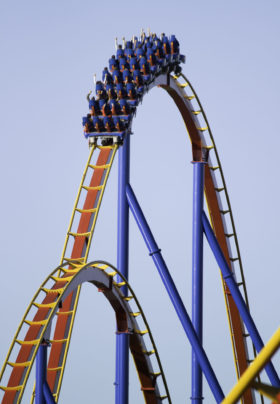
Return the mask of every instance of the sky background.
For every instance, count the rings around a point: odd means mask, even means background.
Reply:
[[[93,74],[100,76],[114,50],[114,38],[131,37],[140,33],[142,27],[157,33],[176,34],[187,61],[182,69],[197,91],[210,123],[223,167],[237,229],[252,313],[263,339],[267,341],[279,325],[279,209],[280,197],[278,179],[280,142],[278,121],[280,84],[279,25],[280,1],[185,1],[97,2],[85,0],[36,1],[2,0],[0,4],[0,103],[0,131],[1,135],[0,164],[1,186],[0,213],[1,276],[0,311],[1,326],[0,341],[0,360],[2,364],[20,320],[33,295],[45,277],[58,265],[77,190],[89,151],[82,134],[81,117],[87,113],[86,95],[93,86]],[[190,314],[191,282],[192,159],[190,144],[180,115],[172,101],[164,91],[156,88],[146,95],[134,121],[131,151],[131,183],[151,227]],[[60,403],[112,403],[114,399],[114,380],[115,328],[113,312],[102,296],[91,286],[86,284],[83,288],[60,399]],[[134,222],[131,219],[130,281],[143,307],[156,341],[174,403],[190,402],[190,347]],[[214,260],[205,244],[204,317],[204,346],[225,393],[229,391],[235,381],[235,375],[219,272]],[[116,265],[117,158],[106,190],[89,259],[104,259]],[[131,360],[130,403],[143,403],[137,377]],[[213,404],[214,400],[205,382],[205,402]],[[29,402],[28,393],[22,402]]]

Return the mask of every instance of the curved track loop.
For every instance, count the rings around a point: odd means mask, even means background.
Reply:
[[[191,141],[193,157],[194,161],[200,161],[205,153],[209,153],[208,162],[205,174],[205,193],[212,225],[219,242],[230,266],[235,274],[237,282],[242,289],[247,305],[248,301],[247,293],[237,237],[229,198],[220,161],[211,130],[208,121],[198,97],[190,83],[184,75],[174,76],[163,74],[159,76],[147,87],[146,92],[150,91],[153,87],[157,86],[165,89],[175,102],[181,114],[186,126]],[[248,335],[244,328],[244,326],[232,297],[223,281],[223,286],[234,356],[234,361],[238,378],[246,369],[251,361],[248,354],[247,343],[246,339]],[[254,398],[252,390],[248,390],[243,397],[246,404],[250,404],[254,402]],[[202,124],[200,120],[202,116]]]
[[[239,245],[230,201],[223,172],[221,163],[211,129],[208,120],[201,103],[192,85],[182,73],[180,76],[173,78],[177,81],[181,75],[182,80],[186,83],[190,90],[188,95],[188,99],[195,99],[199,108],[194,113],[201,116],[204,122],[203,126],[209,137],[208,140],[204,137],[208,150],[213,150],[208,159],[208,164],[217,195],[218,203],[224,228],[229,255],[228,262],[233,271],[246,303],[249,309],[249,302]],[[235,360],[235,365],[238,379],[245,370],[246,366],[240,366],[238,347],[236,345],[232,315],[231,312],[235,313],[235,308],[231,309],[232,303],[232,299],[229,298],[230,294],[225,282],[223,280],[224,293],[230,329],[232,344]],[[213,219],[214,214],[209,207],[212,226],[218,235],[218,229],[219,225],[215,225],[216,220]],[[257,354],[253,343],[252,348],[254,359]],[[249,334],[243,331],[243,336],[245,339],[249,337]],[[252,363],[252,358],[249,358],[246,350],[248,364]],[[212,197],[208,189],[209,199]],[[221,198],[220,191],[225,198]],[[263,403],[263,396],[261,395],[261,400]],[[245,343],[245,350],[247,345]],[[241,358],[242,362],[245,360]]]
[[[244,299],[249,309],[249,304],[247,291],[237,235],[230,202],[221,163],[209,123],[200,101],[194,89],[191,84],[185,76],[183,74],[173,77],[178,87],[182,89],[184,93],[184,97],[192,106],[192,111],[194,115],[200,118],[200,124],[198,127],[203,144],[203,148],[209,151],[208,163],[205,173],[205,191],[211,223],[224,254],[227,259],[228,263],[235,275],[236,280],[243,293]],[[246,338],[250,335],[244,330],[244,325],[241,319],[233,299],[224,281],[222,281],[231,337],[237,375],[238,379],[252,361],[248,353]],[[244,395],[243,400],[247,403],[254,402],[253,392],[248,390]],[[252,351],[253,357],[256,357],[256,351],[252,344]],[[263,398],[261,395],[261,400],[263,403]]]
[[[146,403],[153,404],[161,403],[165,398],[171,404],[169,392],[157,350],[149,327],[141,307],[132,289],[123,276],[114,267],[107,263],[98,261],[87,264],[78,265],[73,269],[66,268],[68,264],[63,264],[54,270],[41,285],[28,308],[16,334],[1,372],[0,381],[6,371],[19,369],[21,374],[17,386],[0,386],[5,393],[2,403],[20,403],[39,346],[43,339],[49,340],[52,347],[62,343],[66,344],[68,340],[58,341],[55,337],[51,338],[51,324],[55,317],[59,319],[69,315],[65,303],[67,299],[83,282],[89,282],[95,285],[104,295],[110,303],[116,313],[117,333],[130,333],[130,349],[134,359],[144,397]],[[38,332],[35,340],[20,340],[19,336],[25,324],[37,326]],[[17,345],[30,347],[29,354],[22,362],[12,363],[11,358]],[[35,322],[30,318],[31,310],[33,306],[44,309],[44,319]],[[120,290],[126,284],[130,295],[126,298]],[[39,303],[44,293],[51,303],[45,304]],[[161,395],[158,382],[161,378],[165,393]],[[140,317],[146,329],[141,330],[138,324]],[[152,363],[152,357],[156,358],[153,362],[158,369],[154,369]],[[62,369],[58,369],[48,369],[55,372]],[[121,279],[119,283],[116,278]]]
[[[194,161],[198,161],[202,160],[203,155],[208,155],[208,164],[205,169],[205,194],[211,221],[213,229],[229,265],[234,273],[239,286],[243,288],[244,296],[248,306],[248,300],[244,276],[242,267],[238,242],[228,195],[220,161],[209,124],[200,102],[194,90],[187,79],[182,75],[177,76],[159,76],[153,84],[165,89],[173,99],[181,113],[184,121],[191,141]],[[246,339],[248,335],[245,330],[237,308],[231,295],[223,281],[223,286],[232,342],[236,370],[238,379],[247,368],[251,360],[248,355],[247,343]],[[247,390],[244,394],[243,399],[246,404],[254,403],[254,398],[252,390]],[[198,118],[200,115],[202,118],[202,124]]]
[[[146,87],[145,92],[149,91],[155,86],[165,89],[175,102],[183,118],[192,146],[193,161],[200,161],[209,153],[208,164],[205,173],[205,193],[211,221],[215,234],[240,287],[248,304],[248,300],[237,238],[229,199],[219,158],[212,134],[206,117],[196,94],[190,83],[183,75],[175,76],[168,74],[160,74]],[[61,264],[67,262],[72,269],[87,261],[89,251],[100,205],[113,160],[118,147],[119,146],[95,146],[91,149],[90,154],[78,193],[69,227],[61,260]],[[47,374],[49,384],[57,402],[59,394],[71,336],[80,290],[79,285],[67,298],[64,303],[64,310],[68,313],[58,317],[55,332],[55,341],[61,341],[52,345]],[[247,334],[232,297],[224,283],[223,285],[230,328],[235,364],[238,378],[246,369],[251,360],[248,355],[247,342]],[[26,335],[25,340],[36,339],[41,325],[35,323],[42,320],[50,308],[42,306],[38,310]],[[20,353],[15,362],[19,363],[26,360],[32,350],[31,346],[22,344],[21,350],[24,354]],[[20,380],[18,367],[15,365],[9,381],[9,386],[17,386]],[[253,392],[249,389],[243,394],[243,401],[247,404],[254,404]],[[91,163],[95,149],[99,149],[99,153],[96,163]],[[77,215],[81,215],[78,222],[77,230],[73,229]],[[42,305],[47,305],[53,302],[47,296]],[[92,175],[89,183],[86,183],[89,171],[92,170]],[[81,195],[84,190],[86,194],[83,200]],[[203,124],[201,124],[198,117],[202,117]],[[83,207],[78,205],[84,200]],[[74,241],[71,247],[70,238]]]
[[[211,221],[213,229],[229,265],[234,273],[239,286],[243,289],[243,294],[248,307],[248,299],[240,253],[231,207],[223,173],[217,150],[211,130],[208,121],[198,97],[190,83],[184,75],[171,76],[166,84],[160,84],[171,96],[177,105],[185,122],[190,138],[193,150],[193,157],[195,161],[200,160],[202,154],[209,154],[208,159],[208,163],[205,168],[205,194]],[[238,379],[247,368],[251,360],[249,357],[246,338],[249,336],[245,329],[234,301],[224,281],[223,287],[228,317],[236,370]],[[252,390],[248,390],[244,393],[243,402],[248,403],[255,403],[254,394]],[[191,119],[192,125],[188,124]]]

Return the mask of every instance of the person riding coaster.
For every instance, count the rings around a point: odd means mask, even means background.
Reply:
[[[133,57],[135,56],[134,53],[133,45],[131,41],[126,41],[125,45],[124,54],[127,58]]]
[[[112,73],[115,69],[118,69],[119,67],[119,63],[118,59],[116,59],[115,55],[111,55],[113,56],[109,59],[109,69]]]
[[[168,42],[170,42],[171,54],[174,56],[179,56],[180,52],[179,51],[179,43],[175,36],[176,35],[171,35],[170,41]]]
[[[171,49],[169,41],[167,37],[165,35],[162,42],[163,42],[163,44],[162,49],[166,59],[167,63],[172,62],[173,59],[171,53]]]
[[[111,74],[108,69],[108,67],[104,67],[102,74],[102,80],[104,83],[105,84],[109,84],[113,83],[113,79]]]
[[[107,94],[108,96],[108,100],[115,99],[117,98],[117,94],[115,90],[115,86],[112,84],[107,84],[106,89]]]
[[[116,87],[118,99],[119,100],[127,98],[127,94],[126,90],[123,85],[124,84],[120,83],[116,85]]]
[[[132,77],[131,73],[129,69],[125,69],[123,72],[123,80],[124,84],[131,83],[132,81]]]
[[[104,128],[103,120],[98,117],[93,117],[93,122],[94,128],[96,132],[100,133],[105,131],[105,126]]]
[[[92,121],[90,117],[90,114],[86,115],[88,116],[82,118],[82,124],[84,128],[84,134],[85,136],[89,133],[94,131],[94,126]]]
[[[149,63],[151,72],[155,74],[158,72],[158,63],[157,58],[154,53],[152,49],[150,47],[147,52],[147,62]]]
[[[119,102],[122,114],[125,115],[130,115],[131,111],[130,105],[128,103],[126,99],[120,99]]]
[[[158,62],[160,65],[164,65],[166,63],[165,59],[165,55],[163,51],[163,47],[158,45],[159,46],[154,46],[153,49],[154,53],[157,58]]]
[[[135,70],[139,70],[139,64],[136,57],[132,57],[130,60],[130,70],[132,74],[134,71]]]
[[[140,70],[134,70],[133,75],[133,81],[137,88],[137,92],[141,94],[143,92],[144,88],[144,84],[142,75]]]
[[[119,65],[121,73],[122,72],[126,69],[129,69],[129,63],[128,63],[126,58],[124,57],[123,59],[122,57],[119,61]]]
[[[99,101],[101,99],[107,99],[107,94],[104,88],[104,84],[100,81],[97,81],[96,84],[96,90],[95,88],[96,94],[96,100]]]
[[[135,85],[133,83],[129,83],[126,85],[126,89],[129,101],[130,100],[136,100],[137,98],[137,94],[135,89]]]
[[[103,104],[101,108],[101,112],[104,117],[109,116],[111,116],[111,110],[109,105],[107,102]]]
[[[135,54],[136,52],[136,56],[138,60],[138,62],[141,56],[145,56],[145,51],[141,45],[139,47],[138,45],[138,49],[137,47]]]
[[[109,104],[111,111],[112,116],[121,115],[122,113],[120,105],[118,101],[114,99],[113,99],[109,101]]]
[[[112,117],[108,116],[105,116],[103,120],[103,123],[105,128],[105,132],[113,132],[115,129],[115,127]]]
[[[120,118],[120,117],[115,116],[117,117],[113,117],[113,121],[116,129],[118,132],[123,132],[125,130],[125,126],[123,122]]]
[[[149,81],[150,79],[150,66],[146,58],[147,57],[141,57],[140,62],[139,60],[140,70],[143,76],[144,81]]]
[[[117,69],[115,69],[112,74],[113,78],[113,81],[115,85],[122,83],[123,80],[121,71]]]
[[[124,49],[123,51],[122,45],[118,45],[118,48],[116,54],[117,59],[119,59],[119,60],[125,56],[124,53]]]
[[[93,116],[97,116],[101,114],[100,108],[99,106],[99,102],[94,99],[92,99],[89,101],[89,105],[90,115]]]

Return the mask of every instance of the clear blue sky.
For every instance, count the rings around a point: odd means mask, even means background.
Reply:
[[[278,181],[280,140],[278,123],[280,86],[279,27],[280,6],[278,1],[176,1],[107,2],[79,1],[4,1],[0,2],[0,72],[1,92],[0,129],[2,146],[0,150],[1,195],[1,272],[0,317],[1,321],[0,360],[2,364],[10,343],[26,307],[41,282],[58,263],[77,189],[88,154],[87,144],[82,135],[81,118],[87,111],[86,93],[92,88],[92,73],[100,77],[103,68],[114,51],[114,37],[138,35],[142,26],[158,33],[176,34],[186,55],[185,73],[198,92],[212,128],[226,177],[239,239],[252,312],[264,340],[268,339],[279,325],[279,206],[280,198]],[[191,203],[192,181],[191,150],[179,113],[163,90],[156,89],[147,95],[137,114],[133,128],[131,181],[189,311],[191,298]],[[86,286],[83,291],[61,395],[60,403],[112,403],[114,375],[114,316],[107,304],[93,287]],[[143,305],[158,346],[174,403],[187,402],[190,395],[190,348],[133,221],[131,227],[131,283]],[[205,321],[204,344],[225,393],[229,390],[235,379],[229,335],[218,270],[206,247],[205,258]],[[114,168],[106,193],[91,256],[116,263],[116,172]],[[133,363],[131,362],[131,403],[143,403]],[[215,402],[205,386],[205,403]]]

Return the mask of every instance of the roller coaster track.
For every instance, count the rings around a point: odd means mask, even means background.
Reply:
[[[88,264],[74,264],[72,269],[66,268],[69,263],[64,263],[58,267],[46,278],[33,298],[27,310],[16,334],[6,359],[5,364],[1,372],[1,379],[7,367],[17,370],[21,373],[21,380],[19,385],[15,386],[0,387],[5,393],[3,402],[10,403],[14,400],[20,402],[28,378],[39,347],[44,338],[54,347],[67,344],[68,339],[50,339],[50,329],[53,319],[57,316],[57,321],[61,318],[66,318],[71,314],[65,304],[66,300],[83,282],[91,282],[100,290],[109,301],[116,313],[117,327],[117,333],[130,333],[130,349],[134,358],[145,400],[149,403],[161,403],[165,398],[171,404],[171,400],[158,353],[147,321],[140,305],[131,287],[117,269],[105,262],[93,262]],[[17,345],[28,349],[28,356],[25,361],[15,363],[11,361],[11,354]],[[25,324],[38,328],[36,339],[30,340],[20,340],[19,336]],[[36,321],[30,317],[31,308],[35,306],[43,313],[44,318]],[[161,377],[165,391],[164,395],[160,394],[158,382]],[[128,286],[129,295],[127,298],[119,289],[124,286]],[[150,356],[155,356],[158,368],[154,371]],[[145,328],[141,331],[136,318],[142,318]],[[56,368],[48,368],[48,372],[56,372],[63,369],[61,365]],[[40,303],[41,294],[45,294],[44,303]]]
[[[96,284],[97,281],[81,276],[90,268],[104,275],[104,295],[111,301],[107,295],[118,296],[118,304],[127,315],[127,320],[133,333],[131,349],[139,375],[144,396],[147,403],[160,402],[166,395],[170,403],[171,402],[157,352],[151,336],[153,349],[158,360],[160,373],[165,385],[165,394],[161,396],[158,389],[155,375],[152,370],[148,352],[144,346],[134,315],[130,315],[128,299],[124,298],[119,288],[127,283],[124,278],[120,284],[113,281],[118,271],[113,269],[114,275],[108,273],[96,263],[86,264],[96,223],[104,192],[116,152],[119,146],[115,144],[111,146],[103,146],[95,145],[90,149],[90,153],[78,192],[68,230],[59,267],[44,282],[33,299],[20,325],[9,351],[0,376],[1,381],[8,367],[11,371],[7,384],[0,387],[5,392],[1,403],[8,404],[20,402],[40,342],[49,335],[51,321],[56,313],[57,318],[51,346],[47,371],[47,380],[56,402],[58,401],[77,308],[81,284],[84,279]],[[208,160],[205,170],[205,194],[212,226],[218,241],[242,292],[248,307],[248,298],[236,232],[230,202],[219,157],[208,121],[200,102],[191,84],[183,74],[175,75],[164,73],[159,75],[146,87],[145,92],[149,91],[155,86],[163,88],[172,97],[182,116],[192,145],[193,161],[200,161],[207,156]],[[222,281],[233,349],[235,366],[238,379],[244,373],[252,359],[248,357],[247,340],[248,335],[232,297],[224,281]],[[249,388],[243,395],[243,403],[250,404],[255,402],[253,391]],[[27,318],[31,308],[37,307],[37,312],[32,319]],[[21,346],[13,363],[10,359],[17,345]],[[19,339],[20,333],[27,324],[28,329],[23,339]],[[118,323],[119,331],[124,332],[124,327]],[[141,375],[141,362],[146,370]],[[54,282],[51,286],[45,286],[50,280]],[[112,290],[107,286],[110,279],[111,284]],[[46,294],[39,303],[42,293]],[[140,308],[139,310],[143,319],[145,318]],[[147,324],[148,335],[151,335]],[[62,300],[64,305],[59,306]],[[133,292],[132,297],[136,301]]]
[[[91,241],[105,188],[117,149],[117,146],[95,146],[91,148],[88,160],[82,177],[66,237],[60,264],[65,262],[69,264],[70,268],[75,266],[77,262],[82,263],[86,262],[91,244]],[[80,292],[80,286],[70,295],[64,303],[68,314],[57,318],[55,337],[58,342],[54,345],[50,353],[48,369],[48,382],[52,389],[54,396],[58,398],[65,366],[68,351]],[[40,327],[36,322],[44,320],[49,308],[40,305],[34,319],[35,324],[31,324],[24,340],[32,340],[37,338]],[[8,385],[8,387],[18,384],[26,370],[21,366],[14,365]],[[27,344],[22,344],[21,348],[16,361],[17,363],[25,362],[30,355],[33,347]],[[6,392],[6,397],[3,402],[13,402],[14,392],[11,390]],[[48,304],[53,301],[50,297],[46,296],[42,304]],[[97,149],[100,152],[95,162],[94,158],[94,153]],[[79,214],[77,229],[74,229],[75,219]],[[74,242],[71,246],[70,238],[73,238]],[[70,250],[70,257],[66,257]],[[83,192],[87,195],[83,198]],[[90,181],[88,178],[89,173]]]
[[[206,175],[205,192],[212,225],[220,245],[227,259],[229,265],[234,273],[239,286],[242,290],[247,307],[250,308],[239,246],[232,210],[220,159],[211,129],[208,120],[198,96],[191,84],[185,76],[181,73],[180,77],[174,76],[178,86],[184,89],[189,88],[188,95],[185,90],[184,98],[190,100],[196,100],[198,108],[192,111],[196,116],[200,115],[200,129],[203,133],[201,136],[203,140],[203,147],[212,152],[208,158],[208,164],[205,175]],[[248,357],[248,353],[246,339],[250,336],[245,331],[233,299],[227,287],[226,283],[222,280],[226,306],[230,329],[231,338],[235,361],[237,375],[238,379],[252,360]],[[253,355],[256,356],[256,351],[254,345],[252,344]],[[247,391],[247,400],[251,400],[249,391]],[[230,220],[225,220],[227,215]],[[262,402],[264,401],[261,395]],[[235,256],[233,254],[234,250]]]

